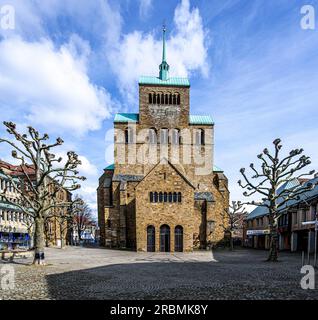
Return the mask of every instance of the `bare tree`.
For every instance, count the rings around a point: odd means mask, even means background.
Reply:
[[[270,245],[268,261],[278,261],[278,239],[277,222],[279,215],[279,211],[287,205],[289,201],[299,199],[300,195],[312,189],[313,185],[309,183],[301,184],[297,186],[288,186],[288,182],[293,179],[297,179],[314,174],[314,170],[307,173],[299,173],[304,167],[308,166],[311,162],[309,157],[303,155],[303,149],[297,149],[291,150],[287,156],[281,158],[280,152],[282,147],[281,140],[277,139],[273,141],[274,147],[274,151],[272,155],[266,147],[262,153],[257,156],[261,162],[260,169],[256,169],[253,163],[249,164],[253,174],[250,178],[246,176],[245,168],[239,169],[243,177],[243,182],[239,179],[238,184],[246,190],[243,195],[247,197],[257,194],[262,196],[261,202],[245,202],[248,204],[266,207],[268,211],[270,234]]]
[[[53,210],[52,214],[51,214],[46,218],[45,225],[45,233],[47,245],[48,246],[49,241],[52,234],[50,228],[50,226],[54,225],[55,226],[55,230],[54,234],[59,234],[60,242],[60,248],[63,249],[65,245],[65,239],[69,230],[70,230],[74,220],[74,215],[72,210],[73,202],[71,202],[71,204],[69,208],[57,208],[57,210]]]
[[[78,234],[79,240],[82,240],[82,232],[83,232],[94,223],[94,220],[91,209],[89,207],[84,201],[83,199],[78,196],[76,196],[76,203],[73,207],[74,220],[74,224]]]
[[[33,264],[45,264],[44,250],[45,242],[44,228],[46,219],[55,208],[68,208],[72,203],[68,200],[62,200],[57,198],[57,194],[62,190],[72,191],[80,188],[79,180],[85,180],[85,177],[81,177],[76,169],[81,163],[76,153],[72,151],[67,153],[67,158],[64,165],[60,156],[57,160],[51,150],[63,144],[62,138],[57,138],[55,143],[49,144],[45,142],[50,139],[46,133],[42,137],[39,132],[32,127],[28,127],[28,134],[22,134],[18,132],[14,123],[10,122],[3,122],[6,128],[8,133],[13,136],[14,140],[4,139],[0,139],[0,143],[5,143],[9,145],[13,148],[12,154],[13,158],[19,160],[20,164],[17,168],[16,173],[20,179],[18,184],[12,175],[6,175],[13,188],[19,195],[21,199],[19,203],[12,203],[10,199],[6,196],[6,189],[1,195],[10,203],[18,207],[34,221],[34,246],[35,252]]]
[[[230,247],[232,251],[234,247],[233,240],[233,233],[236,231],[242,231],[243,229],[243,223],[248,214],[244,208],[244,204],[239,201],[232,201],[232,203],[229,207],[229,209],[225,209],[222,215],[223,217],[223,221],[226,221],[226,224],[222,225],[224,229],[224,231],[228,231],[230,234]]]

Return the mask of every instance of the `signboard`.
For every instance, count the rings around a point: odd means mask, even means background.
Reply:
[[[270,230],[247,230],[246,234],[249,235],[263,235],[270,234]]]

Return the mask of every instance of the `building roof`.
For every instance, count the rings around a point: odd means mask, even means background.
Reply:
[[[138,123],[139,121],[139,114],[137,113],[117,113],[114,119],[114,123]],[[213,119],[208,115],[190,115],[189,118],[189,124],[192,125],[213,125],[214,123]]]
[[[115,123],[120,123],[135,122],[135,123],[139,121],[139,114],[137,113],[118,113],[115,115],[114,122]]]
[[[111,164],[107,166],[104,170],[114,170],[115,169],[115,165],[113,164]]]
[[[189,124],[194,125],[213,125],[214,123],[213,119],[208,115],[190,115],[189,118]]]
[[[166,44],[166,29],[167,28],[163,27],[163,35],[162,60],[161,64],[159,66],[159,77],[151,76],[141,76],[139,80],[139,85],[150,85],[169,86],[186,87],[190,87],[190,84],[188,78],[176,77],[170,77],[169,74],[170,65],[167,63]]]
[[[190,83],[188,78],[178,77],[172,77],[168,78],[165,80],[158,78],[160,77],[150,76],[141,76],[139,79],[139,85],[150,85],[169,86],[186,87],[190,87]]]
[[[213,172],[219,172],[223,173],[225,171],[223,170],[217,166],[215,164],[213,167]]]
[[[155,168],[159,165],[163,165],[165,164],[170,165],[171,168],[176,171],[181,178],[191,187],[194,189],[195,189],[195,187],[188,177],[183,174],[180,170],[167,159],[166,158],[162,158],[161,161],[160,161],[152,167],[152,168],[143,178],[140,182],[141,182],[149,176]]]
[[[135,175],[123,174],[120,174],[113,176],[113,181],[124,182],[130,181],[131,182],[137,182],[141,181],[144,177],[143,175]]]
[[[213,194],[210,192],[196,192],[194,195],[194,200],[206,200],[208,202],[213,202],[214,200]]]
[[[313,198],[318,196],[318,177],[312,179],[307,181],[305,184],[309,184],[310,183],[316,186],[311,190],[304,193],[300,195],[298,199],[291,200],[286,203],[283,207],[278,210],[281,211],[285,210],[290,207],[300,203],[304,201],[308,201]],[[267,207],[258,206],[247,216],[247,220],[249,220],[266,215],[268,214],[268,210]],[[297,188],[300,184],[300,182],[295,178],[283,184],[278,190],[278,194],[279,193],[284,189],[288,189]],[[280,202],[284,199],[279,200],[278,198],[278,202]]]
[[[313,189],[304,193],[299,196],[299,199],[291,200],[287,202],[283,209],[287,209],[286,208],[297,204],[305,201],[309,201],[314,198],[318,198],[318,177],[314,177],[316,178],[311,179],[304,183],[304,185],[312,184],[314,186]]]
[[[0,201],[0,208],[3,209],[7,210],[18,211],[20,212],[21,210],[19,207],[12,204],[8,202],[4,201]]]
[[[106,170],[110,170],[114,171],[115,169],[115,165],[113,164],[111,164],[107,166],[103,169]],[[224,172],[223,170],[216,166],[213,166],[213,172]]]

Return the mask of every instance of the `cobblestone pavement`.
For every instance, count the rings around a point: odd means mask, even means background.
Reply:
[[[266,252],[262,251],[239,249],[233,252],[225,251],[203,252],[167,254],[163,253],[141,253],[94,248],[84,248],[75,247],[63,249],[51,248],[46,250],[47,261],[48,265],[43,267],[32,267],[30,258],[24,259],[16,259],[15,263],[0,263],[0,268],[7,264],[15,268],[15,290],[0,290],[0,299],[318,299],[318,290],[301,290],[300,285],[300,266],[301,260],[299,254],[281,253],[280,262],[274,263],[265,262]]]

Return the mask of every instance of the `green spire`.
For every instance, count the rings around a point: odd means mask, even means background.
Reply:
[[[162,80],[167,80],[169,77],[169,66],[167,62],[166,61],[166,36],[165,38],[166,29],[164,25],[163,27],[163,49],[162,58],[162,62],[159,67],[160,72],[159,73],[159,78]]]

